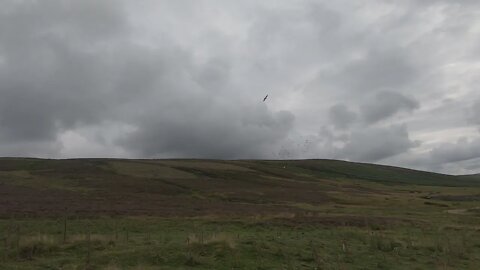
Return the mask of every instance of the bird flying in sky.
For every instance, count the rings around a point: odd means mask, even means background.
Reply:
[[[263,102],[265,102],[268,97],[268,94],[264,97]]]

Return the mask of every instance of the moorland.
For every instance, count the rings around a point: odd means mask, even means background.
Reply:
[[[379,165],[331,160],[175,160],[75,159],[62,160],[23,158],[0,158],[0,269],[480,269],[480,175],[456,176]]]

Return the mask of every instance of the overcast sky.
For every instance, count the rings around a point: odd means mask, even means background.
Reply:
[[[174,158],[267,158],[271,159],[328,158],[387,164],[454,174],[479,173],[480,167],[480,0],[418,0],[324,0],[264,0],[260,1],[190,0],[161,1],[157,0],[128,1],[114,0],[6,0],[0,9],[0,156],[25,156],[59,158],[84,157]]]

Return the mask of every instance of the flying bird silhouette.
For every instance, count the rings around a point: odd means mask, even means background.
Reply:
[[[265,102],[268,97],[268,94],[264,97],[263,102]]]

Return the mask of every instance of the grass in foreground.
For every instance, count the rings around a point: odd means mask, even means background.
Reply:
[[[223,221],[215,219],[101,218],[68,220],[66,235],[64,229],[64,220],[45,219],[3,220],[0,225],[4,237],[0,269],[480,269],[480,235],[478,227],[440,226],[433,224],[424,224],[416,226],[370,224],[366,218],[364,226],[347,226],[333,227],[313,224],[291,225],[285,218],[271,219],[258,218],[247,221]]]

